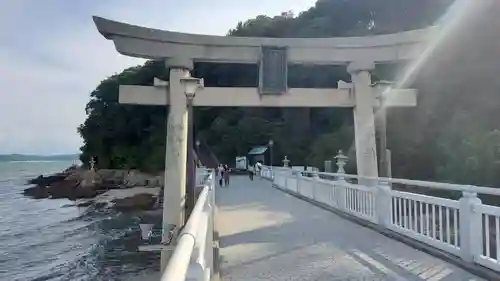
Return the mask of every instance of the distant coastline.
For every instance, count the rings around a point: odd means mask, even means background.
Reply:
[[[17,154],[0,154],[0,162],[26,161],[64,161],[79,160],[79,154],[71,154],[49,155],[39,155]]]

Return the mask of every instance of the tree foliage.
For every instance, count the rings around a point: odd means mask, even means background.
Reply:
[[[456,182],[471,184],[500,185],[500,103],[498,99],[500,84],[495,76],[500,68],[490,56],[500,53],[497,18],[492,8],[491,15],[470,23],[468,32],[455,36],[425,63],[413,86],[419,90],[418,106],[414,108],[390,109],[388,115],[388,145],[392,152],[393,177]],[[195,136],[209,145],[220,160],[232,164],[235,156],[246,154],[253,146],[266,144],[270,138],[274,140],[274,163],[280,163],[285,154],[295,165],[302,164],[321,166],[323,161],[332,158],[338,149],[350,152],[350,162],[354,161],[353,148],[352,110],[339,108],[312,109],[304,108],[195,108]],[[118,105],[118,84],[151,85],[154,77],[169,79],[162,62],[149,61],[145,65],[128,69],[103,81],[92,93],[86,109],[89,118],[78,129],[84,141],[81,158],[85,161],[91,156],[97,156],[99,166],[114,168],[136,168],[144,170],[158,170],[163,168],[164,160],[166,111],[164,107],[151,107]],[[366,36],[423,28],[436,22],[453,1],[449,0],[318,0],[313,8],[296,15],[289,11],[273,17],[263,15],[240,23],[228,32],[228,36],[303,37]],[[233,86],[253,87],[257,85],[257,68],[251,65],[231,64],[196,63],[193,76],[204,78],[206,86],[228,87]],[[314,66],[290,65],[288,79],[290,87],[319,88],[336,87],[338,80],[350,81],[345,66]],[[377,65],[373,79],[394,80],[405,65],[386,65]]]

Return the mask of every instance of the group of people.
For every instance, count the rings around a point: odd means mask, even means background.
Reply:
[[[219,182],[219,186],[222,187],[227,187],[229,186],[231,169],[229,168],[227,164],[220,164],[217,169],[217,177]],[[258,162],[254,165],[249,165],[247,171],[248,171],[250,180],[253,180],[255,174],[258,174],[261,168],[261,164]]]
[[[217,169],[217,174],[219,181],[219,186],[222,187],[225,185],[227,188],[229,185],[230,169],[226,163],[226,165],[220,164],[218,168]]]

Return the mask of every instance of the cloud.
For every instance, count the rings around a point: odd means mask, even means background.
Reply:
[[[118,0],[98,1],[76,0],[71,1],[61,0],[36,1],[32,0],[0,1],[0,32],[2,39],[0,46],[0,153],[39,153],[46,154],[76,152],[82,142],[76,131],[77,126],[85,120],[85,107],[90,93],[101,80],[130,66],[141,64],[143,60],[121,56],[115,51],[111,42],[104,39],[96,30],[91,19],[92,14],[113,19],[156,28],[185,32],[223,35],[239,21],[262,14],[274,15],[291,9],[295,11],[303,10],[313,5],[314,0],[274,0],[266,4],[248,0],[190,1],[156,0],[141,2],[133,0]]]

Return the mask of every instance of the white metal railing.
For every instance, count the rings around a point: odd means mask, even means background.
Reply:
[[[479,245],[482,251],[479,257],[475,261],[484,266],[500,271],[500,259],[499,255],[500,251],[500,229],[499,222],[500,212],[500,208],[494,206],[482,205],[478,206],[478,211],[481,215],[482,223],[475,223],[480,227],[476,230],[478,234],[483,240]]]
[[[209,176],[211,176],[212,171],[210,169],[202,168],[196,168],[196,184],[198,185],[202,185],[206,183]]]
[[[338,173],[307,172],[297,171],[287,168],[279,168],[263,166],[261,170],[261,176],[270,180],[278,187],[300,195],[346,213],[368,221],[457,256],[470,263],[476,263],[500,272],[500,207],[483,204],[476,194],[483,194],[496,196],[500,195],[500,189],[494,188],[389,178],[374,178]],[[458,200],[420,194],[423,190],[446,191],[462,194]]]
[[[397,229],[396,231],[415,239],[456,255],[460,255],[459,249],[458,228],[459,206],[459,201],[430,196],[393,190],[391,193],[391,229]]]
[[[215,176],[212,170],[197,172],[197,182],[204,185],[190,216],[186,224],[178,236],[176,246],[164,272],[162,273],[161,281],[180,281],[187,280],[210,281],[214,271],[213,248],[214,215],[215,199]]]

